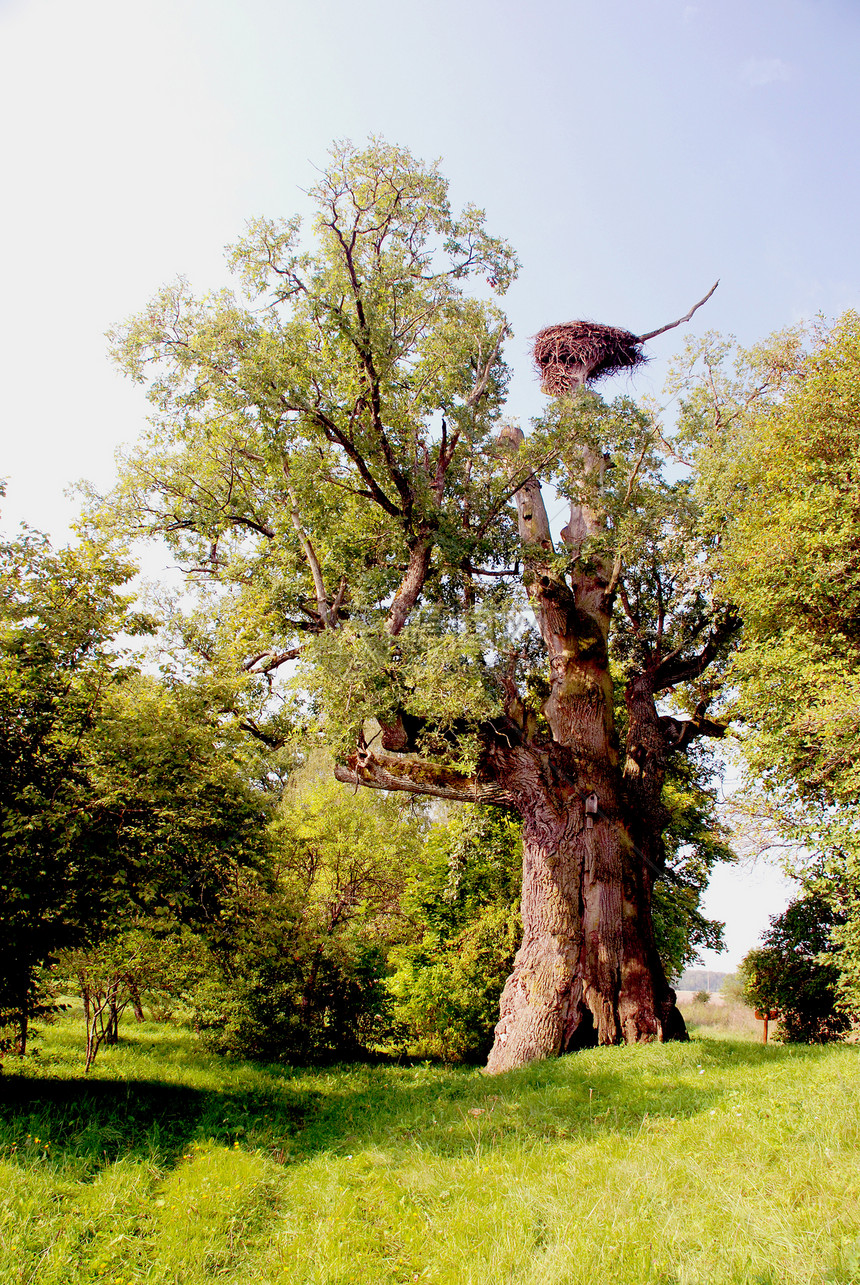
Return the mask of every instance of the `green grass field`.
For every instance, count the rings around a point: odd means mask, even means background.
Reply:
[[[599,1281],[632,1285],[860,1282],[860,1079],[857,1047],[764,1047],[747,1039],[696,1038],[688,1045],[593,1050],[489,1080],[473,1069],[359,1066],[312,1072],[221,1061],[202,1052],[189,1033],[171,1027],[125,1023],[118,1048],[102,1051],[89,1077],[82,1076],[82,1025],[69,1016],[45,1033],[40,1053],[20,1067],[10,1058],[0,1078],[0,1282],[36,1283],[294,1282],[299,1285],[421,1281],[445,1285],[559,1285]]]

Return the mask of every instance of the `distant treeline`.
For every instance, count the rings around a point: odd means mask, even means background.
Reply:
[[[674,984],[677,990],[704,991],[711,993],[716,993],[720,991],[725,980],[731,974],[715,971],[698,969],[686,969]]]

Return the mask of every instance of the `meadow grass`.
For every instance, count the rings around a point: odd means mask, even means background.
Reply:
[[[790,1047],[708,1037],[680,1045],[591,1050],[491,1079],[474,1070],[430,1066],[354,1066],[312,1071],[221,1060],[202,1051],[189,1031],[126,1022],[118,1047],[102,1051],[90,1075],[84,1077],[82,1024],[69,1015],[45,1033],[40,1054],[18,1066],[10,1058],[0,1078],[0,1281],[31,1285],[234,1282],[309,1285],[416,1281],[450,1285],[569,1285],[604,1279],[624,1285],[762,1285],[860,1282],[860,1125],[858,1047]]]
[[[678,1001],[688,1029],[692,1036],[708,1035],[731,1039],[743,1039],[761,1041],[763,1024],[755,1018],[753,1010],[739,1001],[720,997],[704,1003],[694,998],[686,1003]],[[772,1038],[779,1031],[779,1022],[770,1021],[770,1034]]]

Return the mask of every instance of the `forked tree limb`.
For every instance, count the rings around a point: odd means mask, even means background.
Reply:
[[[670,750],[675,751],[683,750],[695,739],[700,737],[723,738],[728,730],[729,723],[706,718],[705,703],[701,702],[697,706],[693,717],[689,719],[680,719],[665,715],[658,718],[659,725],[667,740]]]
[[[740,630],[743,622],[736,608],[727,605],[717,620],[713,622],[706,642],[697,654],[687,657],[683,656],[684,643],[662,660],[653,674],[653,691],[658,693],[683,682],[691,682],[701,676],[716,657],[725,644]]]
[[[673,322],[645,334],[638,336],[638,342],[643,343],[684,323],[690,321],[695,312],[708,301],[715,291],[719,283],[719,278],[707,293],[699,302],[694,305],[686,315]]]

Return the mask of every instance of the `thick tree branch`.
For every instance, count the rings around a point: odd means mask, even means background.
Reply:
[[[290,515],[292,524],[296,532],[311,573],[315,589],[319,619],[324,628],[334,628],[334,622],[329,615],[328,604],[321,566],[312,542],[303,529],[296,493],[292,485],[288,458],[284,457],[283,462],[283,470],[286,482],[286,487],[290,502]]]
[[[450,439],[448,438],[446,418],[442,418],[442,436],[435,471],[430,485],[437,503],[441,505],[447,472],[453,459],[460,436],[459,429],[452,433]],[[424,451],[427,470],[429,476],[429,462],[428,453],[425,446]]]
[[[704,736],[721,739],[727,731],[728,724],[706,718],[707,702],[699,702],[691,719],[682,720],[669,716],[660,716],[658,722],[671,751],[681,751],[696,738]]]
[[[524,546],[544,552],[553,553],[553,546],[548,518],[538,478],[532,472],[520,485],[514,494],[518,515],[518,529],[520,538]],[[525,439],[522,431],[516,424],[506,424],[499,433],[498,443],[508,450],[519,451]]]
[[[569,521],[560,533],[562,541],[571,549],[573,560],[578,559],[584,544],[588,539],[600,534],[605,525],[605,517],[587,501],[583,495],[580,500],[571,502]],[[591,446],[585,444],[581,447],[582,461],[581,478],[597,477],[602,487],[605,463],[603,456]],[[569,467],[568,474],[575,487],[580,484],[580,476]],[[606,577],[607,583],[611,577],[607,573]]]
[[[263,524],[245,516],[226,513],[225,516],[226,520],[235,525],[242,526],[254,531],[268,539],[275,539],[275,530]]]
[[[623,555],[621,549],[617,549],[614,557],[613,566],[610,577],[604,596],[604,600],[608,608],[610,608],[619,586],[623,567]]]
[[[263,674],[267,673],[287,662],[296,659],[301,655],[303,647],[297,647],[279,652],[269,650],[261,652],[250,658],[243,665],[244,672]],[[261,661],[266,662],[260,665]]]
[[[650,438],[646,440],[641,451],[631,472],[622,505],[624,508],[628,504],[631,498],[635,481],[648,450],[652,443]]]
[[[322,429],[328,440],[340,446],[355,465],[360,475],[366,484],[373,500],[391,517],[400,518],[404,516],[403,510],[396,505],[381,488],[372,473],[367,463],[352,441],[324,411],[317,407],[311,408],[304,406],[288,407],[288,409],[297,409],[315,419]]]
[[[466,559],[463,564],[464,570],[470,575],[475,575],[489,577],[496,577],[500,578],[505,577],[518,576],[521,572],[521,565],[517,562],[512,568],[494,569],[476,567]]]
[[[621,583],[619,589],[619,596],[625,613],[637,638],[642,639],[641,617],[630,601],[629,595],[625,584]]]
[[[343,576],[331,605],[330,615],[333,625],[337,624],[340,611],[347,596],[347,581]]]
[[[522,724],[506,716],[483,722],[477,726],[464,719],[453,721],[441,735],[454,748],[463,736],[477,733],[487,752],[494,746],[506,752],[523,745],[523,729]],[[400,712],[393,723],[381,725],[381,745],[384,750],[421,755],[421,736],[429,729],[439,733],[440,729],[433,721],[424,717]]]
[[[420,596],[429,570],[432,552],[432,543],[426,539],[415,544],[411,550],[408,566],[391,606],[386,623],[387,630],[393,636],[397,636],[406,624],[409,615]]]
[[[250,718],[246,718],[239,723],[240,728],[248,732],[256,739],[271,749],[280,749],[285,743],[285,738],[273,735],[264,731]]]
[[[680,647],[664,659],[654,672],[653,689],[656,693],[682,682],[692,681],[699,677],[713,661],[724,646],[741,627],[742,621],[735,609],[730,606],[713,626],[704,647],[695,656],[683,658]]]
[[[463,802],[512,804],[512,797],[504,786],[494,781],[483,781],[477,776],[466,776],[446,767],[421,759],[390,753],[384,750],[374,751],[366,747],[349,756],[347,765],[337,765],[334,776],[340,781],[358,786],[402,792]]]
[[[341,244],[352,287],[361,339],[354,343],[364,368],[369,390],[372,422],[382,450],[388,472],[400,496],[405,514],[410,515],[414,502],[414,493],[407,477],[398,466],[397,460],[384,428],[381,403],[380,382],[373,355],[373,343],[364,308],[360,284],[356,270],[353,253],[356,235],[354,230],[351,242],[347,242],[335,221],[330,225]]]

